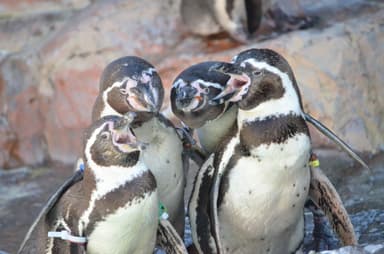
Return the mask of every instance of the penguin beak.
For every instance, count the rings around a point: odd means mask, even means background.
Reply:
[[[128,99],[130,103],[137,111],[152,112],[157,112],[159,111],[157,100],[158,97],[156,93],[156,89],[152,89],[152,86],[148,86],[147,84],[143,84],[141,83],[136,86],[130,89],[130,90],[134,95],[132,99]]]
[[[214,105],[222,104],[228,101],[235,102],[241,100],[243,96],[248,90],[249,85],[251,80],[249,76],[245,72],[245,71],[242,67],[229,63],[222,63],[212,66],[208,71],[214,71],[222,73],[231,77],[227,82],[226,86],[224,87],[223,91],[209,101],[209,104]]]
[[[131,128],[131,124],[136,116],[136,114],[132,112],[128,114],[115,124],[115,125],[112,132],[113,136],[113,141],[114,145],[118,147],[122,152],[127,153],[131,152],[135,150],[141,150],[145,149],[146,145],[145,143],[138,141]]]

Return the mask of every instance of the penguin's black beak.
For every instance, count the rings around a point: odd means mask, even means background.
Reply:
[[[214,71],[222,73],[226,75],[230,76],[230,78],[227,82],[225,87],[224,87],[223,91],[209,101],[209,104],[214,105],[222,104],[228,101],[236,101],[240,99],[239,95],[243,96],[243,92],[246,92],[250,83],[250,77],[247,75],[245,70],[241,67],[237,65],[229,63],[219,63],[221,64],[216,64],[211,67],[208,71]]]
[[[133,132],[131,128],[131,124],[136,116],[136,113],[132,112],[130,112],[115,123],[113,129],[112,133],[113,137],[113,141],[114,145],[118,147],[122,152],[128,153],[139,149],[141,150],[145,148],[146,144],[143,143],[138,140],[137,139]]]
[[[138,84],[137,86],[130,89],[133,94],[135,94],[136,100],[138,103],[135,104],[135,109],[137,109],[137,111],[152,112],[158,112],[159,110],[158,106],[157,105],[157,97],[152,88],[151,90],[152,87],[145,84]]]
[[[191,86],[185,86],[178,88],[176,91],[176,99],[175,97],[176,106],[179,108],[185,109],[189,107],[190,106],[198,91],[197,90],[197,89]]]

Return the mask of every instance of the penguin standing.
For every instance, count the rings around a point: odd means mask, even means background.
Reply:
[[[217,34],[224,31],[233,39],[244,44],[260,28],[263,18],[267,18],[268,22],[273,29],[283,32],[299,29],[304,29],[314,25],[316,19],[307,16],[302,13],[297,16],[292,16],[288,15],[280,8],[275,0],[234,0],[230,1],[224,0],[195,0],[197,1],[182,0],[180,9],[182,18],[184,23],[188,28],[192,32],[199,35],[206,36]],[[299,5],[296,0],[294,5]]]
[[[219,229],[218,235],[225,253],[300,253],[304,236],[304,204],[308,195],[310,179],[309,161],[311,150],[311,143],[308,129],[303,114],[301,100],[296,82],[288,64],[281,56],[271,50],[250,50],[238,55],[236,62],[241,66],[227,64],[215,67],[217,70],[235,77],[236,82],[230,82],[222,93],[210,101],[219,104],[223,98],[237,103],[239,109],[237,119],[237,127],[233,132],[232,137],[218,151],[215,155],[214,165],[218,173],[222,176],[217,205],[218,209]]]
[[[184,199],[185,173],[187,166],[182,143],[175,128],[171,122],[159,113],[163,100],[164,92],[161,80],[154,67],[149,63],[139,57],[127,56],[118,59],[110,63],[103,72],[100,82],[99,95],[96,100],[92,116],[93,120],[95,120],[106,115],[123,115],[129,112],[136,112],[136,117],[132,125],[133,131],[139,140],[148,144],[146,148],[142,153],[144,163],[148,166],[155,177],[157,182],[160,201],[164,204],[168,212],[170,221],[180,235],[183,236],[184,228]]]
[[[88,253],[92,254],[103,253],[152,253],[156,242],[156,233],[158,222],[158,196],[155,178],[142,160],[141,151],[143,144],[139,142],[130,130],[130,119],[114,116],[108,116],[97,121],[87,130],[84,143],[84,172],[83,179],[71,186],[45,215],[40,218],[28,240],[23,245],[18,253]]]
[[[200,143],[207,154],[214,152],[214,148],[228,135],[232,126],[235,122],[237,114],[237,105],[227,102],[213,106],[207,102],[214,97],[224,89],[225,83],[229,81],[229,77],[221,73],[209,71],[213,66],[219,64],[219,62],[204,62],[192,66],[180,73],[173,84],[171,92],[171,103],[173,113],[184,123],[190,127],[196,128]],[[311,188],[310,199],[322,204],[322,208],[326,213],[335,231],[340,238],[343,244],[347,245],[356,244],[353,228],[346,211],[335,189],[331,183],[318,167],[316,173],[311,176],[311,186],[316,186],[315,188]],[[211,231],[210,227],[203,223],[198,223],[198,220],[203,220],[204,216],[208,217],[212,220],[211,211],[209,211],[210,202],[205,196],[210,187],[213,176],[212,167],[212,163],[206,162],[201,168],[196,178],[192,195],[189,204],[189,212],[195,242],[203,252],[209,252],[201,245],[214,245],[213,238],[207,237],[197,237],[198,234],[203,234],[207,231]],[[353,157],[361,163],[363,161],[355,154],[351,153],[352,150],[333,133],[320,123],[315,121],[310,115],[305,114],[306,120],[314,124],[314,126],[338,144]],[[325,243],[324,233],[322,229],[324,226],[315,219],[315,223],[317,231],[313,235],[319,237],[314,239],[314,243],[321,245]],[[316,209],[315,215],[321,218],[321,210]],[[333,223],[338,220],[341,223]]]

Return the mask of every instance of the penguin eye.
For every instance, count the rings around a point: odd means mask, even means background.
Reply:
[[[110,133],[107,131],[103,131],[100,136],[101,138],[105,140],[109,138],[110,137]]]
[[[263,71],[261,70],[256,70],[251,73],[255,76],[259,76],[263,74]]]
[[[206,94],[208,94],[210,91],[211,90],[207,87],[203,89],[203,93]]]
[[[124,95],[127,95],[128,94],[128,90],[125,88],[120,88],[120,93]]]

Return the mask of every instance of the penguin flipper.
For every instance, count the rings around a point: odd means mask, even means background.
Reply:
[[[327,217],[334,231],[337,235],[341,241],[343,245],[357,245],[357,240],[355,234],[354,229],[347,212],[344,206],[340,197],[335,188],[330,181],[319,167],[311,167],[311,179],[309,192],[309,196],[315,204],[319,206],[323,211]]]
[[[194,182],[193,188],[189,202],[188,208],[190,219],[191,225],[192,237],[193,241],[198,253],[203,254],[207,253],[212,254],[217,253],[217,249],[215,240],[211,230],[211,224],[212,226],[210,215],[211,217],[210,206],[210,196],[209,194],[213,184],[214,168],[213,166],[214,154],[211,154],[199,170]]]
[[[55,193],[51,196],[34,221],[28,231],[22,243],[21,244],[17,253],[22,253],[23,250],[26,244],[29,240],[30,239],[32,234],[41,220],[45,217],[58,202],[67,190],[75,184],[83,179],[84,174],[82,170],[76,170],[73,175],[62,184]]]
[[[182,239],[181,238],[175,229],[169,221],[167,220],[160,219],[158,228],[157,233],[157,243],[166,253],[171,254],[186,254],[188,253]]]
[[[363,159],[354,152],[353,149],[334,133],[328,128],[319,121],[307,113],[304,113],[305,120],[310,123],[318,130],[327,137],[335,143],[343,150],[359,163],[365,168],[369,170],[371,170],[370,169],[367,164],[363,161]]]

